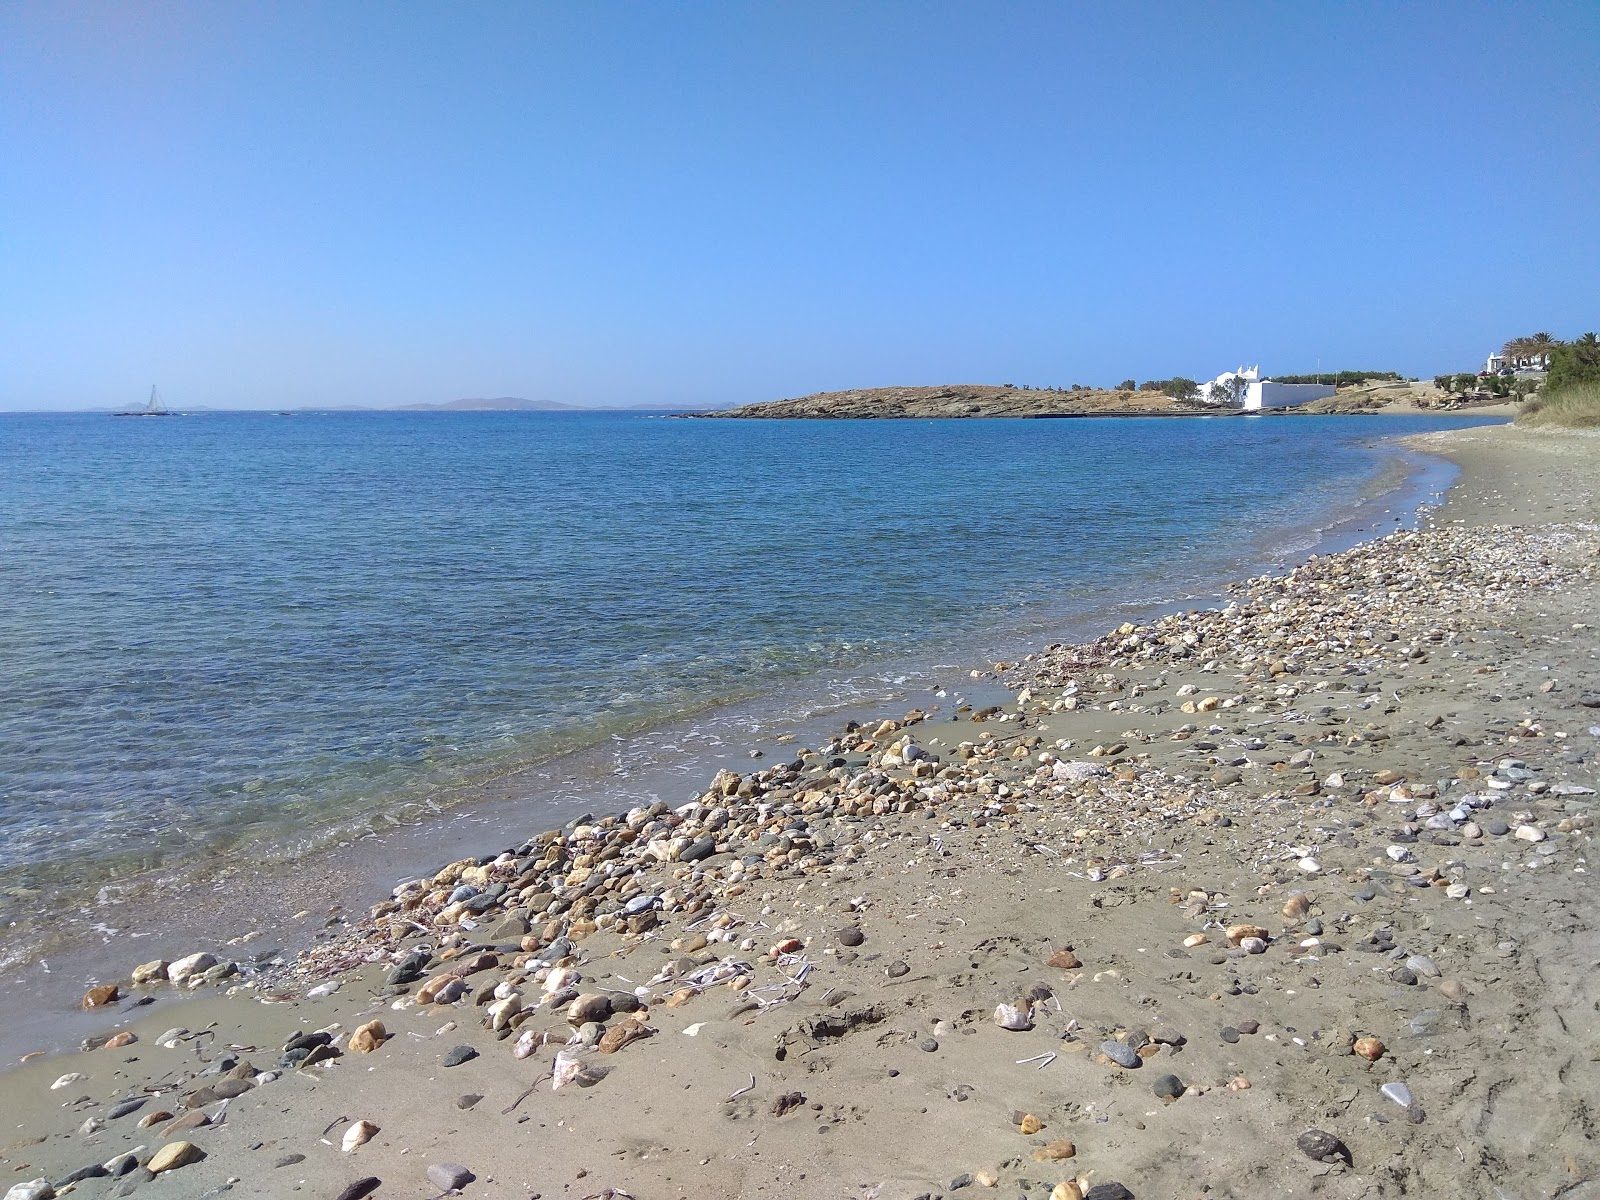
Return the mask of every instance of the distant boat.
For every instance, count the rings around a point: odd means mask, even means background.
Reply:
[[[162,416],[178,415],[173,413],[163,405],[156,387],[152,385],[150,396],[148,401],[144,408],[113,413],[114,416],[127,417]]]

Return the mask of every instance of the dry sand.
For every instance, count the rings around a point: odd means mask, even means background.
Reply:
[[[0,1081],[0,1183],[22,1185],[187,1140],[206,1157],[170,1172],[83,1179],[73,1194],[437,1197],[429,1165],[462,1163],[477,1176],[462,1194],[486,1197],[1030,1197],[1555,1197],[1600,1197],[1600,1154],[1594,1140],[1600,951],[1586,863],[1600,752],[1600,616],[1600,437],[1498,428],[1423,435],[1412,443],[1460,462],[1464,478],[1425,527],[1240,586],[1230,609],[1172,617],[1006,667],[1018,698],[997,713],[953,713],[954,697],[935,697],[903,727],[855,731],[757,775],[721,776],[699,810],[595,823],[454,865],[284,970],[151,1012],[137,987],[85,1018],[85,1034],[130,1029],[137,1042],[24,1062]],[[556,1052],[582,1034],[547,997],[554,958],[577,971],[584,1004],[645,1007],[605,1019],[609,1042],[649,1029],[614,1053],[569,1053],[577,1079],[552,1090]],[[418,1004],[420,985],[472,963],[487,946],[497,965],[470,974],[456,1004]],[[300,1068],[279,1061],[293,1034],[328,1032],[341,1054]],[[532,1011],[503,1040],[484,1027],[496,986]],[[210,1124],[169,1134],[136,1123],[159,1110],[205,1114]],[[419,981],[385,984],[394,963],[421,948],[431,956]],[[350,1050],[351,1032],[377,1018],[390,1036],[371,1054]],[[348,1153],[339,1141],[361,1119],[379,1129]],[[996,1024],[997,1006],[1017,1009],[1018,1031]],[[459,1045],[478,1057],[445,1067]]]

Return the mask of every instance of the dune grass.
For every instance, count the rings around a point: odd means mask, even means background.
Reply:
[[[1548,396],[1538,395],[1527,401],[1518,412],[1516,422],[1525,426],[1537,426],[1587,428],[1600,427],[1600,382],[1587,382],[1569,386]]]

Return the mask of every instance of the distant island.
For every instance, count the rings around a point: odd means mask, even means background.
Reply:
[[[468,398],[436,403],[417,403],[394,406],[390,411],[464,411],[487,412],[493,411],[560,412],[635,411],[683,411],[682,406],[644,404],[625,406],[589,406],[514,397]]]

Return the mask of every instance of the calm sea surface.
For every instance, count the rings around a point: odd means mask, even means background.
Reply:
[[[957,662],[985,637],[1060,629],[1124,604],[1180,600],[1250,566],[1303,550],[1397,468],[1376,438],[1459,423],[1431,418],[841,422],[692,421],[626,414],[202,414],[161,420],[117,420],[101,415],[0,415],[0,920],[144,871],[240,849],[291,856],[350,832],[412,821],[528,764],[822,677],[835,693],[903,662]]]

